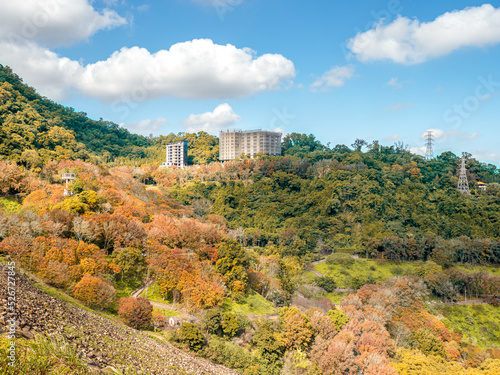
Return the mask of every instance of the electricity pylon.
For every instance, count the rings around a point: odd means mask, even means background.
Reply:
[[[434,158],[433,146],[434,144],[434,138],[433,133],[432,131],[428,131],[426,135],[427,141],[426,146],[426,153],[425,157],[428,162]]]
[[[458,190],[462,193],[468,195],[470,195],[469,183],[468,182],[466,165],[467,161],[464,155],[461,160],[460,174],[459,179],[458,186]]]

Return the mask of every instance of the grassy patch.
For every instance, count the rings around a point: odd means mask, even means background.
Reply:
[[[338,264],[321,263],[314,266],[315,270],[323,275],[333,277],[338,287],[345,288],[352,287],[351,283],[354,277],[365,281],[369,278],[376,283],[381,283],[391,277],[402,275],[409,275],[414,274],[416,267],[421,263],[415,262],[382,262],[373,260],[357,259],[352,265],[348,267]],[[458,264],[453,267],[471,273],[482,271],[494,275],[500,275],[500,267],[490,266],[480,266],[458,265]],[[306,272],[302,278],[308,282],[312,282],[316,277],[310,272]]]
[[[235,302],[227,298],[224,301],[222,308],[226,311],[233,311],[239,314],[248,315],[246,314],[259,315],[274,314],[277,310],[272,302],[269,301],[254,291],[253,290],[240,302]]]
[[[150,286],[140,294],[140,297],[146,298],[154,302],[162,303],[167,304],[171,304],[172,302],[171,300],[163,298],[163,297],[160,293],[160,289],[156,283],[154,283]]]
[[[117,298],[127,298],[131,296],[132,292],[139,288],[142,284],[139,282],[134,281],[130,280],[131,281],[118,281],[114,283],[114,284],[116,291]]]
[[[346,293],[343,293],[333,292],[331,293],[327,293],[323,296],[327,298],[331,301],[331,302],[335,304],[339,304],[342,298],[350,294]]]
[[[156,311],[160,312],[168,318],[175,316],[181,315],[180,314],[180,312],[173,310],[163,309],[157,308],[153,308],[154,311]]]
[[[334,277],[337,287],[346,288],[352,287],[352,280],[355,278],[365,280],[369,279],[377,283],[383,282],[389,278],[394,276],[411,274],[415,266],[413,263],[404,263],[378,262],[373,260],[357,259],[351,266],[345,267],[339,264],[333,264],[323,263],[315,265],[314,269],[318,272],[326,276]]]
[[[304,284],[310,284],[314,283],[314,282],[317,277],[316,275],[309,271],[307,271],[302,274],[301,283]]]
[[[324,275],[326,273],[329,271],[330,267],[331,266],[326,263],[322,263],[315,265],[314,268],[316,271]]]
[[[481,271],[494,275],[499,275],[500,277],[500,267],[490,266],[479,266],[461,265],[457,265],[453,267],[470,273],[473,273]]]
[[[21,204],[17,202],[17,200],[13,198],[7,197],[0,197],[0,210],[7,214],[14,213],[18,212],[21,206]]]
[[[496,348],[500,349],[500,307],[495,307],[488,305],[445,305],[438,304],[425,307],[434,315],[439,316],[443,316],[442,322],[452,331],[463,335],[463,341],[470,344],[476,345],[483,349]]]

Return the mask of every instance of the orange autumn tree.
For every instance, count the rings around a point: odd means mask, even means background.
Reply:
[[[179,297],[189,307],[195,309],[210,308],[221,304],[225,293],[224,288],[224,284],[220,276],[216,274],[210,261],[206,261],[200,262],[194,253],[180,249],[171,249],[158,243],[151,243],[146,250],[150,257],[149,263],[154,273],[162,295],[166,298],[172,298],[177,302]]]
[[[206,224],[190,218],[177,219],[164,215],[156,215],[152,222],[146,225],[149,238],[153,238],[161,244],[171,248],[179,248],[194,251],[201,260],[213,258],[214,250],[217,246],[226,236],[214,225]]]
[[[74,296],[88,306],[94,308],[99,308],[104,309],[110,306],[114,302],[116,293],[112,285],[100,278],[86,274],[76,285],[74,288]]]

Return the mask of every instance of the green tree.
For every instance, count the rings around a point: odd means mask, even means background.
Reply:
[[[120,275],[122,281],[124,277],[131,278],[137,281],[141,280],[147,268],[146,260],[142,250],[138,248],[129,247],[118,249],[113,251],[111,258],[111,262],[117,266],[121,269]]]
[[[328,311],[327,316],[331,319],[334,324],[337,331],[340,331],[344,325],[345,326],[350,320],[350,318],[346,316],[343,312],[337,309],[333,310]]]
[[[423,354],[428,355],[433,355],[437,356],[446,357],[445,349],[443,343],[430,331],[424,328],[423,328],[413,333],[411,339],[413,347],[420,350]]]
[[[241,327],[241,323],[234,312],[226,312],[222,313],[222,319],[221,323],[223,334],[229,337],[233,337],[237,335],[238,331],[240,331]]]
[[[235,242],[230,241],[220,244],[218,249],[219,259],[216,263],[215,270],[226,278],[227,285],[234,293],[245,293],[245,290],[248,284],[248,277],[247,270],[249,266],[249,259],[244,249],[238,244]]]
[[[336,283],[334,278],[329,276],[325,276],[323,277],[317,278],[315,282],[317,286],[318,286],[324,289],[328,292],[330,293],[334,291],[336,287]]]
[[[219,336],[223,336],[222,317],[222,312],[218,309],[211,309],[207,311],[203,320],[203,329],[207,331],[209,334],[213,334]]]
[[[277,363],[284,352],[285,348],[285,345],[281,334],[277,333],[273,325],[273,322],[265,321],[259,327],[255,332],[253,336],[253,342],[263,358],[271,363]]]
[[[181,343],[185,344],[192,350],[196,352],[200,351],[203,347],[205,343],[205,340],[201,331],[197,327],[196,325],[189,323],[184,322],[181,326],[176,333],[175,340]]]
[[[321,144],[321,142],[316,139],[314,135],[311,134],[309,135],[298,133],[290,133],[285,136],[282,142],[282,155],[293,155],[299,153],[307,153],[315,151],[322,151],[327,148]]]

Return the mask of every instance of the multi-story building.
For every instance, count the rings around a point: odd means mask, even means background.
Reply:
[[[166,146],[166,162],[162,163],[162,167],[168,167],[175,166],[183,168],[187,165],[187,141],[179,141],[179,142],[168,144]]]
[[[241,131],[233,130],[231,131],[221,131],[219,139],[219,159],[222,161],[233,160],[243,155],[249,155],[251,158],[258,154],[279,155],[281,154],[281,138],[282,134],[278,132],[265,131],[259,130]]]

